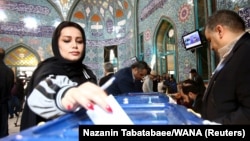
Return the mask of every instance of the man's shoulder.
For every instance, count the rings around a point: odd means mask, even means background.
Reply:
[[[121,69],[113,75],[117,78],[115,79],[120,82],[120,81],[124,81],[124,80],[128,81],[128,80],[132,82],[133,80],[131,68],[125,68]]]
[[[115,74],[115,75],[119,74],[117,75],[127,73],[131,72],[131,68],[129,67],[125,67],[127,68],[123,68],[117,71]]]
[[[109,77],[110,77],[114,75],[114,74],[115,73],[111,72],[106,76]]]
[[[99,79],[102,80],[103,80],[111,78],[114,74],[110,74],[105,76],[104,76]]]

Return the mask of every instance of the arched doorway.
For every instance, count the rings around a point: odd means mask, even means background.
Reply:
[[[166,73],[174,75],[174,76],[177,80],[178,77],[176,71],[177,67],[176,62],[177,62],[176,52],[176,31],[174,26],[170,20],[166,18],[161,18],[156,30],[155,42],[156,54],[156,69],[158,73],[158,74],[162,74]]]
[[[34,70],[37,66],[38,62],[40,62],[40,59],[38,54],[30,48],[25,45],[21,44],[19,44],[6,50],[6,56],[4,62],[5,60],[6,66],[7,64],[10,68],[11,67],[15,74],[15,76],[19,76],[21,77],[25,75],[28,79],[31,76]]]

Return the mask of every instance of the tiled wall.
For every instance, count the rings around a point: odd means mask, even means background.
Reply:
[[[40,1],[28,0],[9,0],[7,1],[1,1],[0,8],[0,42],[0,47],[5,47],[7,52],[8,52],[15,48],[17,44],[21,44],[39,55],[39,60],[43,60],[51,56],[52,56],[51,47],[51,37],[56,25],[63,20],[70,20],[79,23],[85,30],[87,39],[86,56],[84,63],[91,67],[99,79],[103,75],[104,51],[104,46],[108,46],[117,45],[118,49],[118,58],[119,68],[125,67],[124,62],[128,59],[135,56],[135,51],[134,47],[135,43],[135,36],[134,29],[135,25],[134,20],[134,0],[123,0],[113,1],[109,3],[107,0],[98,0],[94,1],[84,0],[76,0],[72,1],[68,0],[64,1],[56,0],[44,0]],[[24,21],[28,17],[34,18],[37,23],[38,27],[33,29],[26,28]]]
[[[177,73],[179,73],[179,79],[176,80],[183,80],[187,78],[191,67],[196,67],[195,55],[189,51],[186,51],[183,46],[182,43],[181,37],[184,33],[192,31],[195,29],[194,24],[194,13],[192,5],[188,4],[186,0],[177,0],[179,1],[171,0],[161,0],[162,4],[155,10],[148,10],[148,15],[150,16],[141,16],[143,12],[142,11],[149,5],[155,1],[153,0],[146,0],[139,4],[139,11],[138,15],[142,17],[147,17],[143,19],[144,20],[139,19],[139,33],[143,33],[148,30],[150,31],[151,35],[151,36],[150,40],[146,41],[144,41],[144,47],[145,53],[149,53],[153,54],[152,48],[155,46],[153,38],[155,35],[156,28],[160,21],[161,17],[166,17],[171,21],[173,21],[176,31],[176,47],[177,65]],[[187,10],[189,12],[185,15],[183,15],[183,10]],[[145,58],[146,62],[150,62],[152,58]],[[149,57],[150,55],[145,54]]]
[[[0,47],[6,48],[7,52],[14,48],[18,44],[24,44],[31,50],[38,53],[41,61],[42,60],[49,57],[52,55],[51,48],[51,36],[56,24],[63,20],[69,20],[77,22],[83,26],[87,37],[87,54],[84,63],[90,66],[99,78],[103,75],[103,71],[102,66],[104,62],[103,53],[104,55],[104,46],[117,45],[118,47],[118,58],[119,68],[125,67],[126,60],[136,55],[137,37],[137,29],[139,34],[143,34],[147,31],[151,32],[150,37],[147,41],[144,41],[144,50],[147,56],[144,61],[150,62],[153,54],[152,48],[155,44],[153,38],[156,33],[156,28],[160,21],[161,17],[166,17],[174,24],[176,32],[176,40],[177,72],[179,75],[179,80],[187,79],[189,70],[196,67],[196,56],[192,52],[184,50],[181,39],[182,35],[195,29],[194,24],[194,14],[193,5],[188,3],[191,1],[183,0],[140,0],[138,5],[136,0],[115,0],[109,3],[109,0],[68,0],[64,1],[58,0],[7,0],[0,3]],[[249,6],[249,1],[236,0],[234,3],[226,0],[218,0],[218,9],[224,8],[233,9],[245,6]],[[23,19],[29,17],[36,18],[38,29],[26,29]],[[138,6],[138,19],[135,19],[136,14],[135,13]],[[150,4],[156,6],[155,8],[149,6]],[[5,13],[5,18],[1,15]],[[138,21],[138,26],[136,25],[136,21]]]

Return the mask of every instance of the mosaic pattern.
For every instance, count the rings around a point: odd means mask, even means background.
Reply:
[[[85,29],[87,38],[86,56],[85,63],[91,67],[98,77],[103,76],[103,69],[100,69],[104,62],[103,53],[103,47],[106,46],[117,45],[121,52],[130,48],[129,50],[134,50],[133,47],[135,42],[133,37],[135,33],[133,32],[134,24],[133,11],[134,1],[130,0],[73,0],[50,0],[46,1],[44,0],[40,1],[26,0],[7,0],[9,1],[0,0],[0,42],[0,46],[2,46],[8,50],[8,48],[16,47],[20,43],[24,44],[27,48],[32,48],[39,56],[40,61],[52,56],[51,49],[51,37],[54,30],[58,23],[63,20],[71,20],[77,22]],[[119,58],[121,64],[118,66],[122,67],[122,62],[135,55],[135,50],[133,52]],[[26,25],[31,22],[25,22],[25,18],[32,18],[38,26],[31,28],[34,25]],[[13,60],[14,56],[10,55],[11,56],[10,60]]]
[[[249,20],[250,14],[250,0],[236,0],[232,1],[222,0],[217,0],[217,9],[226,9],[224,8],[228,9],[233,10],[239,13],[239,14],[243,19],[246,23],[246,27],[247,27],[249,31],[250,29],[250,18]]]
[[[246,7],[250,7],[250,0],[217,0],[216,5],[217,9],[228,9],[238,11],[240,7],[241,8]]]
[[[142,9],[140,16],[140,20],[142,21],[148,17],[153,13],[160,8],[164,8],[162,7],[166,4],[167,0],[160,0],[154,1],[156,0],[152,0],[148,2],[146,6]]]
[[[187,4],[185,4],[181,6],[179,12],[179,18],[180,22],[184,22],[188,20],[190,16],[191,12],[191,6]]]
[[[250,7],[245,7],[247,8],[240,8],[238,12],[239,14],[245,22],[246,28],[250,28],[250,17],[249,19],[250,15]]]
[[[66,20],[68,13],[74,2],[77,2],[77,0],[51,0],[51,2],[55,4],[62,14],[63,15],[63,19],[65,19]]]
[[[20,47],[16,48],[7,54],[5,58],[6,58],[5,61],[6,65],[15,66],[36,66],[38,63],[38,61],[35,55],[27,49],[23,47]]]
[[[134,43],[135,38],[133,38],[135,33],[133,32],[134,26],[134,19],[132,14],[134,9],[133,5],[134,1],[130,0],[96,0],[92,1],[88,0],[81,0],[72,11],[71,15],[71,20],[76,22],[80,24],[84,29],[86,33],[87,41],[87,52],[85,60],[86,64],[91,67],[98,77],[98,78],[104,75],[102,65],[103,67],[104,59],[103,54],[105,46],[109,46],[118,45],[118,53],[125,54],[124,56],[119,56],[118,60],[119,64],[119,68],[125,67],[122,62],[126,61],[129,57],[135,56],[135,50],[131,53],[126,53],[126,50],[134,50]]]
[[[191,4],[187,3],[187,0],[142,0],[137,4],[138,1],[130,0],[35,0],[0,0],[0,46],[8,50],[21,43],[30,48],[38,54],[41,61],[53,55],[51,51],[51,38],[53,30],[58,23],[63,20],[70,20],[79,23],[84,29],[86,33],[87,41],[85,64],[89,65],[99,79],[103,74],[103,64],[104,60],[103,56],[104,46],[108,46],[117,45],[118,49],[118,60],[119,68],[125,67],[128,59],[136,55],[135,47],[137,47],[137,34],[142,34],[150,29],[150,37],[144,44],[144,60],[150,63],[154,53],[155,43],[154,39],[160,19],[166,17],[171,20],[175,28],[177,67],[177,72],[179,75],[177,79],[182,80],[188,77],[188,69],[196,67],[196,58],[193,53],[184,49],[182,43],[181,37],[184,33],[189,32],[195,29],[194,24],[194,12]],[[232,1],[224,0],[217,0],[217,9],[225,8],[238,11],[241,7],[250,7],[250,0],[236,0]],[[10,58],[14,63],[27,65],[32,63],[28,61],[17,63],[20,56],[15,52],[11,52]],[[35,19],[38,28],[28,29],[25,23],[27,17]],[[36,55],[26,54],[30,59]],[[138,20],[135,19],[135,12],[138,12]],[[37,61],[34,61],[34,65]]]
[[[161,19],[163,18],[167,19],[172,22],[175,29],[176,53],[176,55],[177,59],[174,61],[178,62],[176,64],[176,73],[178,74],[177,81],[180,81],[185,79],[188,78],[190,68],[194,67],[195,68],[196,67],[195,56],[195,55],[190,52],[185,50],[183,46],[181,36],[186,32],[188,32],[194,30],[194,20],[193,9],[189,8],[186,0],[180,0],[176,1],[172,0],[168,0],[164,5],[162,8],[160,8],[154,12],[147,18],[142,21],[141,22],[139,18],[139,29],[138,29],[140,34],[146,32],[150,26],[151,34],[152,38],[146,42],[144,42],[144,57],[147,62],[151,62],[152,57],[154,53],[155,43],[154,38],[156,33],[157,27],[160,23]],[[140,3],[138,7],[139,7],[138,12],[141,13],[151,0],[146,0],[142,3]],[[183,6],[187,6],[187,7],[189,11],[182,10],[182,15],[180,20],[179,11],[184,8],[180,8]]]

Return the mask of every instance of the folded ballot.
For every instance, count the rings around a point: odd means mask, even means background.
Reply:
[[[116,124],[123,125],[133,125],[133,123],[131,119],[129,117],[116,100],[113,96],[114,95],[109,95],[106,100],[111,107],[113,112],[111,113],[109,113],[104,110],[97,105],[94,105],[94,110],[89,110],[88,109],[87,114],[92,121],[95,125],[112,125]]]

